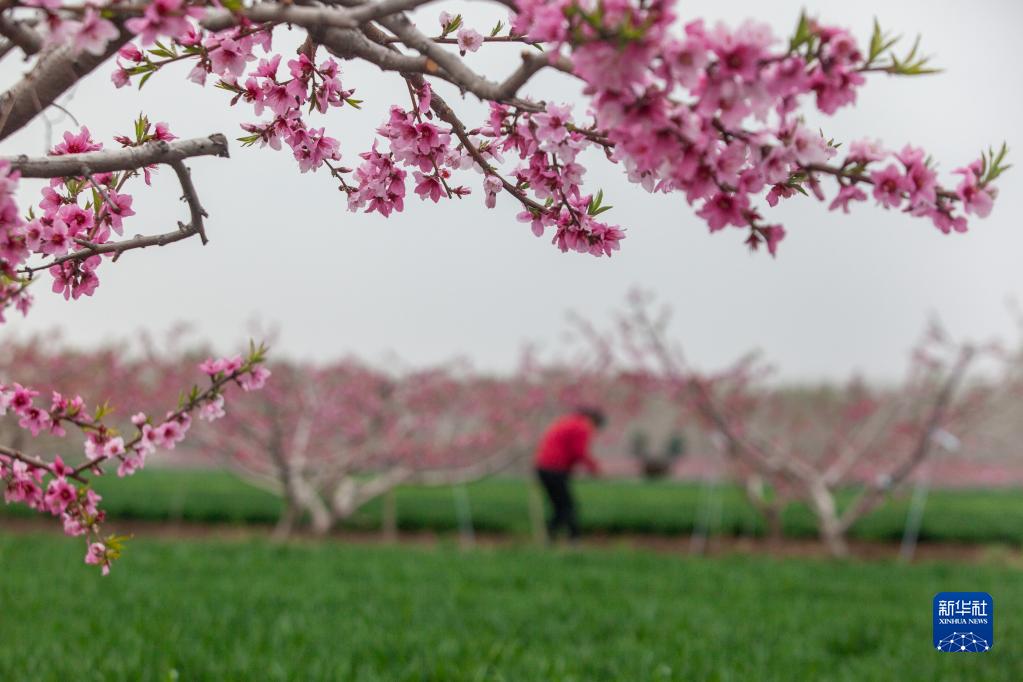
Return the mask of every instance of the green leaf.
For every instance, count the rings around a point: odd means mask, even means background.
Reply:
[[[790,40],[789,48],[789,52],[796,52],[799,48],[812,42],[813,35],[810,29],[810,23],[805,10],[800,13],[799,20],[794,34]]]
[[[1011,164],[1004,164],[1008,151],[1007,143],[1003,142],[997,153],[990,147],[986,153],[982,152],[981,157],[983,161],[983,165],[979,182],[981,186],[985,186],[996,179],[1004,172],[1012,167]]]
[[[887,69],[889,73],[900,75],[920,75],[938,73],[942,70],[928,66],[930,60],[930,56],[916,56],[919,50],[920,36],[917,36],[908,54],[904,57],[900,59],[893,54],[891,57],[891,64]]]
[[[260,141],[261,135],[257,133],[237,138],[236,140],[241,143],[243,147],[251,146]]]

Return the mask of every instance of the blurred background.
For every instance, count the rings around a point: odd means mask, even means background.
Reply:
[[[327,174],[298,174],[290,154],[234,146],[231,161],[197,160],[190,165],[209,214],[210,243],[136,252],[104,271],[97,295],[72,304],[40,290],[32,314],[2,330],[0,376],[104,402],[153,414],[202,377],[194,367],[207,356],[243,352],[250,337],[269,341],[272,377],[265,392],[229,395],[225,420],[196,426],[192,438],[132,477],[98,479],[111,530],[133,538],[108,580],[80,566],[79,545],[17,505],[0,508],[0,669],[8,679],[654,680],[659,679],[1019,679],[1023,626],[1012,607],[1023,598],[1023,461],[1019,456],[1022,329],[1016,301],[1023,293],[1020,174],[1014,169],[1001,178],[994,213],[964,234],[943,235],[924,221],[866,205],[846,217],[809,198],[790,199],[773,212],[789,231],[776,259],[745,250],[739,232],[711,234],[678,196],[648,194],[596,158],[585,184],[605,191],[609,220],[628,229],[621,251],[609,260],[563,253],[531,234],[507,196],[490,211],[475,197],[440,208],[413,200],[389,219],[350,212]],[[1016,2],[730,2],[683,2],[684,18],[763,21],[787,37],[803,8],[866,39],[874,22],[920,43],[943,73],[914,79],[876,78],[861,90],[857,106],[809,123],[841,141],[878,137],[888,146],[922,145],[950,172],[990,146],[1023,139],[1018,33],[1023,7]],[[104,66],[60,103],[102,141],[128,130],[140,109],[182,137],[235,132],[247,114],[226,107],[227,94],[163,73],[160,87],[114,90]],[[553,420],[583,405],[602,407],[610,419],[593,448],[605,476],[575,482],[583,539],[575,546],[547,546],[544,524],[548,509],[532,472],[535,447]],[[930,639],[931,597],[942,590],[988,590],[999,604],[995,650],[967,661],[935,655]],[[363,65],[344,63],[341,81],[366,103],[331,114],[345,163],[353,166],[405,86]],[[0,153],[43,153],[74,121],[53,110],[2,144]],[[135,200],[140,222],[178,212],[176,179],[164,172]],[[0,419],[0,442],[78,458],[75,439],[33,439],[8,417]],[[450,3],[469,26],[488,30],[505,12],[485,3]],[[543,76],[530,94],[583,107],[581,94],[556,76]],[[480,69],[503,72],[516,47],[468,56]],[[643,313],[671,312],[668,327],[619,324]],[[467,121],[482,118],[480,103],[445,92]],[[714,416],[724,409],[740,416],[742,433],[724,433]],[[22,76],[23,66],[8,59],[0,68],[3,87]],[[431,26],[439,7],[417,14]]]

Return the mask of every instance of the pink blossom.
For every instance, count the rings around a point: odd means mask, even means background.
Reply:
[[[125,454],[125,446],[123,438],[119,436],[108,439],[103,446],[103,449],[102,453],[104,458],[110,458],[119,456]]]
[[[47,487],[44,498],[44,502],[52,515],[59,515],[63,513],[71,503],[75,501],[77,494],[75,488],[71,485],[62,477],[51,480]]]
[[[74,134],[69,131],[63,133],[63,141],[54,147],[50,152],[51,155],[59,155],[81,153],[98,150],[102,149],[102,144],[94,142],[91,137],[89,129],[83,126],[80,130],[78,134]]]
[[[133,197],[129,195],[116,192],[109,189],[106,193],[109,203],[104,202],[102,210],[102,219],[118,234],[122,234],[123,230],[123,219],[135,215],[135,212],[132,207],[133,201]]]
[[[218,394],[214,399],[208,402],[200,408],[199,416],[201,420],[212,422],[225,416],[226,412],[224,408],[224,397]]]
[[[895,164],[891,163],[881,171],[873,171],[870,176],[874,184],[873,197],[886,208],[898,208],[903,200],[903,193],[909,189],[907,179]]]
[[[111,73],[111,80],[117,89],[127,86],[130,82],[130,74],[124,69],[119,66]]]
[[[425,175],[417,171],[412,174],[416,183],[415,192],[420,195],[423,200],[430,199],[435,203],[439,201],[446,194],[440,179],[436,174],[432,175]]]
[[[117,473],[118,477],[124,477],[131,476],[143,467],[145,462],[144,453],[139,450],[133,450],[122,458],[118,466]]]
[[[485,205],[489,208],[494,208],[496,204],[497,193],[503,188],[503,184],[499,178],[494,175],[487,175],[484,180]]]
[[[45,254],[57,256],[62,256],[68,253],[69,249],[73,245],[72,236],[66,223],[59,219],[55,219],[49,224],[43,226],[42,233],[42,243],[40,251]]]
[[[76,204],[68,204],[63,206],[58,210],[57,215],[59,219],[54,221],[54,225],[61,222],[66,226],[68,235],[72,237],[76,237],[88,232],[92,227],[94,223],[94,214],[92,210],[87,211]]]
[[[73,48],[77,51],[84,51],[99,57],[105,52],[107,44],[118,36],[118,31],[112,22],[102,18],[94,8],[88,7],[77,32],[73,38]]]
[[[43,504],[43,491],[39,484],[42,478],[42,470],[37,468],[30,469],[24,461],[14,461],[10,466],[10,479],[7,483],[5,494],[5,501],[9,503],[16,502],[21,502],[33,508],[37,508]]]
[[[475,52],[480,49],[484,41],[483,35],[470,28],[462,28],[457,33],[457,44],[462,54],[469,52]]]
[[[199,369],[204,373],[212,377],[224,371],[225,363],[224,359],[215,359],[211,357],[204,361],[199,365]]]
[[[186,79],[203,87],[205,84],[208,72],[207,68],[204,64],[199,63],[190,71]],[[127,78],[127,73],[124,77]]]
[[[101,570],[103,576],[108,575],[110,570],[110,561],[107,552],[107,548],[105,544],[100,542],[94,542],[89,545],[87,553],[84,560],[87,565],[101,565]]]
[[[138,63],[144,61],[144,55],[134,44],[129,43],[118,49],[118,55],[123,58],[129,61]]]
[[[244,361],[240,355],[236,355],[229,358],[225,358],[221,360],[224,373],[228,375],[232,375],[239,371],[244,364]]]
[[[246,61],[252,58],[251,53],[247,51],[237,42],[230,38],[225,38],[219,41],[218,47],[209,52],[213,71],[221,75],[232,75],[240,78],[244,73]]]
[[[262,389],[272,372],[261,365],[256,365],[247,373],[239,377],[239,382],[243,390],[249,391]]]
[[[67,477],[73,472],[73,468],[65,464],[60,456],[56,455],[52,467],[54,474],[59,477]]]
[[[28,409],[32,407],[34,397],[39,395],[38,391],[23,386],[17,383],[14,383],[8,397],[7,397],[5,406],[18,415],[24,415]]]
[[[835,151],[829,148],[826,141],[819,132],[814,132],[803,126],[798,126],[793,134],[791,145],[796,159],[801,165],[806,166],[825,163]]]
[[[748,198],[744,195],[735,195],[724,192],[719,192],[707,200],[697,214],[706,220],[712,232],[723,228],[729,225],[740,227],[747,225],[748,221],[745,215],[745,211],[748,206]]]
[[[325,135],[323,127],[305,132],[299,138],[297,134],[292,145],[295,157],[298,161],[300,172],[305,172],[319,168],[326,160],[340,160],[339,141]]]
[[[548,104],[545,112],[533,116],[532,120],[537,123],[536,136],[542,142],[550,142],[557,143],[566,139],[568,135],[567,123],[571,120],[571,109],[568,105],[561,106]]]
[[[518,222],[529,222],[531,225],[531,230],[535,236],[540,237],[544,234],[544,223],[541,217],[529,211],[523,211],[516,215]]]
[[[153,44],[160,35],[172,38],[185,37],[190,32],[191,28],[188,17],[201,17],[204,11],[200,8],[187,6],[184,0],[154,0],[147,5],[142,17],[129,18],[124,25],[131,31],[139,35],[143,45]]]
[[[849,213],[849,204],[854,201],[863,201],[867,199],[867,194],[855,185],[843,185],[838,194],[829,206],[829,210],[834,210],[841,208],[844,213]]]
[[[956,194],[962,201],[965,212],[975,214],[982,218],[989,215],[993,206],[993,199],[987,189],[979,185],[978,178],[973,168],[968,167],[955,170],[962,175],[963,179],[956,189]]]
[[[29,430],[33,436],[38,436],[41,432],[49,430],[53,424],[49,413],[37,407],[32,406],[25,409],[21,414],[21,418],[18,423],[20,427]]]

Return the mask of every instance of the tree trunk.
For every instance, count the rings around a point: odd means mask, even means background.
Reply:
[[[271,538],[276,541],[284,541],[289,538],[301,516],[301,509],[290,499],[286,496],[285,501],[285,507],[276,525]]]
[[[845,558],[849,556],[849,548],[843,532],[834,523],[821,523],[820,528],[820,533],[821,537],[831,554],[836,558]]]
[[[767,545],[774,547],[780,546],[784,538],[784,531],[782,519],[782,510],[778,507],[774,505],[766,505],[761,509],[765,524]]]
[[[293,475],[292,480],[295,485],[298,498],[303,506],[310,515],[313,533],[320,536],[327,535],[334,525],[334,518],[327,506],[312,487],[305,481]]]
[[[778,503],[778,495],[776,489],[773,497],[769,500],[766,492],[763,477],[758,474],[752,474],[746,477],[744,489],[748,500],[761,516],[765,525],[765,536],[769,546],[776,547],[780,545],[783,539],[783,529],[782,516],[783,506]]]
[[[838,515],[833,493],[819,480],[815,480],[808,483],[808,490],[810,506],[817,517],[819,535],[831,554],[837,558],[843,558],[849,556],[849,549],[845,537],[845,529]]]
[[[381,530],[384,539],[389,542],[397,541],[398,533],[397,507],[395,490],[393,488],[384,493],[382,501]]]
[[[334,516],[339,520],[343,520],[348,518],[353,514],[357,507],[356,500],[358,490],[356,482],[350,476],[345,476],[336,484],[333,496],[331,500],[331,506]]]

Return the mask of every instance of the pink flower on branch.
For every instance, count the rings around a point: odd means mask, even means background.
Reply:
[[[68,397],[54,391],[48,410],[34,404],[39,392],[18,384],[0,385],[0,406],[20,416],[19,425],[36,435],[47,427],[57,436],[66,435],[62,424],[74,425],[85,434],[85,460],[79,466],[71,466],[58,457],[48,462],[6,448],[0,449],[0,480],[8,503],[22,503],[61,518],[66,534],[88,536],[89,546],[86,563],[100,565],[108,572],[112,560],[120,556],[121,539],[100,536],[100,525],[105,515],[97,507],[100,497],[86,488],[88,474],[100,475],[108,462],[117,462],[118,476],[129,476],[144,466],[146,457],[159,448],[172,449],[183,440],[191,424],[191,412],[197,412],[205,420],[219,419],[225,415],[225,390],[233,383],[252,391],[264,385],[270,372],[261,366],[267,349],[253,346],[248,355],[214,359],[202,363],[210,385],[204,389],[193,387],[176,410],[169,412],[163,422],[153,427],[145,413],[137,413],[130,420],[136,434],[130,438],[120,435],[105,419],[111,410],[105,405],[90,413],[81,397]],[[132,377],[120,379],[119,387]]]

